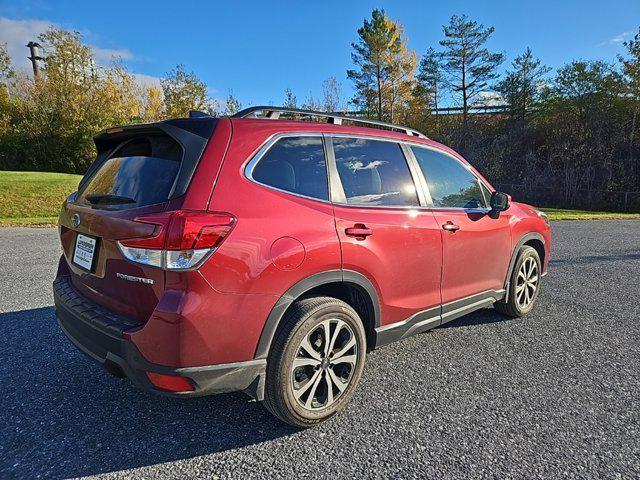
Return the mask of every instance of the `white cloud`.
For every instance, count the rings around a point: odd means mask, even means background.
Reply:
[[[25,45],[30,41],[37,41],[39,35],[45,32],[52,27],[61,27],[59,25],[47,20],[39,19],[27,19],[23,20],[0,17],[0,44],[6,43],[8,53],[12,61],[12,65],[15,70],[31,74],[31,63],[28,59],[29,50]],[[97,65],[107,66],[115,59],[120,59],[125,63],[140,59],[140,57],[127,48],[119,49],[101,48],[94,45],[91,45]],[[153,76],[133,71],[132,73],[140,85],[144,88],[151,86],[160,87],[160,78]],[[219,91],[207,85],[207,94],[213,98]],[[226,99],[215,98],[215,101],[223,105]],[[92,37],[91,33],[82,31],[88,36]],[[68,30],[74,27],[63,27]]]
[[[18,71],[31,72],[31,63],[28,59],[29,50],[25,45],[30,41],[37,41],[39,35],[45,32],[50,28],[59,26],[49,21],[37,19],[18,20],[0,17],[0,44],[6,43],[8,53],[12,60],[12,66]],[[131,61],[137,57],[128,49],[114,49],[102,48],[91,45],[96,62],[100,65],[107,65],[118,58],[124,61]],[[142,87],[155,86],[160,87],[160,78],[145,74],[133,72],[134,76]]]
[[[0,17],[0,43],[6,43],[8,52],[14,64],[14,67],[18,69],[28,69],[30,66],[30,62],[27,58],[29,51],[25,45],[30,41],[37,41],[39,35],[43,33],[52,27],[58,27],[58,25],[45,20],[30,19],[24,20],[17,20]],[[114,49],[102,48],[91,45],[96,62],[101,65],[105,65],[117,58],[124,60],[134,60],[134,55],[129,49]]]
[[[27,57],[29,56],[29,51],[26,45],[29,41],[37,41],[37,36],[47,30],[52,26],[51,22],[44,20],[16,20],[0,17],[0,43],[6,43],[8,53],[12,60],[13,66],[16,70],[23,71],[31,71],[31,64]]]
[[[161,87],[160,78],[153,76],[134,72],[133,74],[137,81],[139,85],[145,88],[152,86],[160,88]]]
[[[497,92],[482,91],[478,93],[478,98],[474,102],[474,107],[483,107],[500,106],[505,105],[505,101],[503,97]]]
[[[633,35],[634,31],[627,31],[621,33],[606,41],[600,43],[598,46],[613,45],[619,45],[621,44]]]
[[[133,60],[134,56],[130,50],[126,49],[105,49],[92,46],[92,48],[96,62],[101,65],[109,64],[113,60],[118,58],[124,60]]]
[[[628,31],[620,34],[610,39],[609,43],[614,44],[619,44],[624,42],[628,37],[632,35],[633,31]]]

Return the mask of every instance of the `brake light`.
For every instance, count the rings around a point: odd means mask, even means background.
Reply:
[[[123,255],[128,259],[134,262],[171,270],[180,270],[197,268],[210,256],[226,237],[232,229],[236,221],[235,217],[227,213],[216,212],[177,211],[136,218],[135,221],[156,225],[156,229],[151,236],[118,241],[118,245]]]

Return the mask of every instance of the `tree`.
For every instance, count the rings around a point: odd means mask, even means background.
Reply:
[[[423,56],[420,62],[414,90],[414,97],[418,104],[432,109],[435,113],[435,131],[440,134],[439,102],[442,94],[443,74],[441,63],[441,54],[437,52],[431,46]]]
[[[383,99],[388,110],[388,117],[392,124],[402,118],[402,123],[406,123],[416,110],[416,106],[413,102],[415,98],[413,95],[415,88],[416,81],[415,76],[415,71],[418,60],[418,55],[407,47],[407,39],[403,34],[403,28],[401,24],[387,19],[388,24],[393,27],[399,39],[399,48],[389,51],[389,57],[387,60],[389,64],[389,73],[387,85],[383,90]]]
[[[296,96],[292,91],[290,88],[286,88],[284,94],[285,92],[285,101],[283,106],[286,108],[294,109],[298,108],[297,105],[297,100]]]
[[[524,118],[531,106],[539,100],[545,75],[552,69],[541,64],[540,60],[533,57],[531,50],[528,47],[525,52],[516,58],[512,63],[513,70],[507,72],[504,78],[497,84],[496,89],[508,103],[511,111],[513,115],[520,118]]]
[[[447,84],[454,94],[459,95],[462,101],[463,115],[463,125],[467,124],[469,108],[480,93],[485,90],[491,80],[495,80],[498,76],[497,67],[503,62],[504,56],[500,53],[491,53],[484,45],[494,31],[493,26],[485,29],[483,25],[471,20],[465,15],[460,16],[452,15],[449,24],[443,27],[445,38],[438,43],[445,49],[442,55],[443,61],[443,68],[446,73]]]
[[[335,77],[329,77],[323,81],[323,85],[322,89],[323,91],[322,104],[321,108],[327,112],[337,112],[341,106],[341,86]]]
[[[162,90],[155,86],[148,86],[143,93],[143,98],[142,117],[145,122],[153,122],[162,119],[164,115],[164,106]]]
[[[16,77],[15,71],[11,68],[11,60],[8,54],[6,42],[5,44],[0,44],[0,121],[3,125],[8,119],[8,111],[10,107],[9,89],[10,85]]]
[[[25,86],[27,98],[23,105],[23,120],[18,127],[29,144],[21,146],[22,154],[30,158],[34,169],[72,172],[85,170],[94,154],[92,134],[104,127],[103,119],[107,118],[110,105],[104,104],[99,94],[104,84],[94,60],[91,48],[84,43],[80,33],[52,28],[39,36],[39,41],[43,46],[45,60],[38,82],[29,81]]]
[[[354,82],[356,93],[352,103],[370,114],[374,114],[380,120],[387,118],[393,121],[394,109],[398,103],[408,99],[414,83],[413,73],[417,59],[416,54],[407,48],[402,26],[387,18],[384,11],[375,9],[370,20],[365,19],[362,27],[358,28],[359,43],[352,43],[352,59],[357,69],[347,71],[348,78]]]
[[[615,159],[620,131],[625,122],[622,105],[625,100],[622,94],[623,88],[619,73],[614,70],[611,65],[601,61],[573,61],[559,69],[551,85],[545,93],[538,127],[546,133],[545,144],[541,150],[548,160],[547,167],[556,170],[564,196],[564,200],[570,205],[576,204],[579,189],[593,189],[596,182],[604,188],[611,188],[615,181]]]
[[[587,121],[590,113],[595,113],[600,109],[607,106],[612,100],[620,95],[622,87],[619,74],[608,63],[601,61],[580,61],[572,62],[558,69],[557,74],[550,92],[549,100],[558,99],[564,100],[563,104],[569,112],[575,114],[580,121]]]
[[[441,54],[435,51],[434,47],[430,47],[421,59],[418,72],[416,89],[418,94],[428,105],[433,107],[437,116],[440,96],[442,95],[441,89],[443,80],[443,75],[441,63]]]
[[[143,110],[140,90],[133,76],[116,60],[113,65],[104,67],[95,63],[92,49],[84,43],[80,33],[51,28],[37,38],[43,46],[45,59],[38,82],[26,76],[20,78],[11,89],[9,102],[1,107],[5,125],[0,142],[0,159],[2,168],[71,172],[84,172],[96,153],[91,135],[107,127],[139,121]]]
[[[6,162],[6,158],[9,145],[13,142],[14,138],[12,130],[12,121],[15,116],[15,103],[11,98],[9,90],[16,76],[15,72],[11,67],[11,60],[7,51],[7,44],[0,44],[0,168]]]
[[[628,150],[629,150],[629,161],[631,162],[634,155],[634,144],[635,134],[638,124],[638,115],[640,111],[640,27],[634,38],[624,43],[629,56],[626,58],[619,56],[619,60],[622,64],[622,72],[624,77],[626,92],[633,101],[633,108],[632,119],[630,127]],[[637,158],[635,164],[636,175],[640,175],[640,165]]]
[[[225,101],[225,106],[224,111],[225,115],[229,115],[230,116],[235,114],[242,109],[242,105],[240,101],[234,96],[232,91],[230,91]]]
[[[312,95],[311,91],[305,100],[302,106],[302,108],[306,110],[320,111],[324,110],[321,102]]]
[[[116,62],[112,67],[107,69],[103,72],[100,81],[101,85],[96,92],[96,96],[100,104],[110,106],[101,111],[100,122],[106,125],[119,125],[129,123],[134,119],[138,120],[143,117],[144,111],[142,97],[142,91],[135,79],[120,62]]]
[[[207,94],[207,88],[205,83],[199,80],[195,73],[186,71],[185,67],[179,64],[162,79],[161,82],[164,98],[165,112],[166,117],[184,117],[188,116],[190,110],[207,111],[211,111],[212,107]]]
[[[16,77],[15,71],[11,68],[11,60],[8,54],[7,47],[7,43],[2,43],[4,44],[0,44],[0,81],[4,84]]]

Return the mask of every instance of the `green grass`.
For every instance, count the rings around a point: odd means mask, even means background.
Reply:
[[[81,177],[80,175],[38,172],[20,172],[0,171],[0,226],[48,226],[56,224],[61,204],[67,196],[75,190]],[[550,220],[576,220],[640,218],[640,213],[616,213],[544,208]]]
[[[48,226],[56,224],[61,205],[65,198],[76,189],[80,179],[80,175],[65,174],[42,172],[22,172],[0,171],[0,226]]]
[[[553,209],[555,208],[541,208],[548,216],[550,220],[585,220],[608,219],[640,219],[640,213],[625,213],[603,212],[597,212],[581,210]]]

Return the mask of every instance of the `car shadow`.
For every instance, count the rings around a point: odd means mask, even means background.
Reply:
[[[291,434],[297,431],[276,420],[258,403],[241,393],[188,399],[173,399],[155,396],[138,391],[126,380],[116,379],[73,347],[58,327],[52,307],[34,309],[0,314],[0,336],[4,341],[0,353],[0,376],[4,390],[0,402],[0,478],[23,478],[48,477],[65,478],[110,472],[184,459],[234,449]]]
[[[631,252],[627,252],[611,255],[604,255],[598,256],[594,255],[577,257],[576,258],[556,259],[550,260],[549,265],[552,266],[579,265],[583,265],[594,264],[604,262],[627,261],[640,260],[640,253],[636,250]]]
[[[502,323],[512,319],[501,314],[492,308],[488,308],[486,309],[478,310],[446,323],[437,328],[452,328],[487,324]]]

